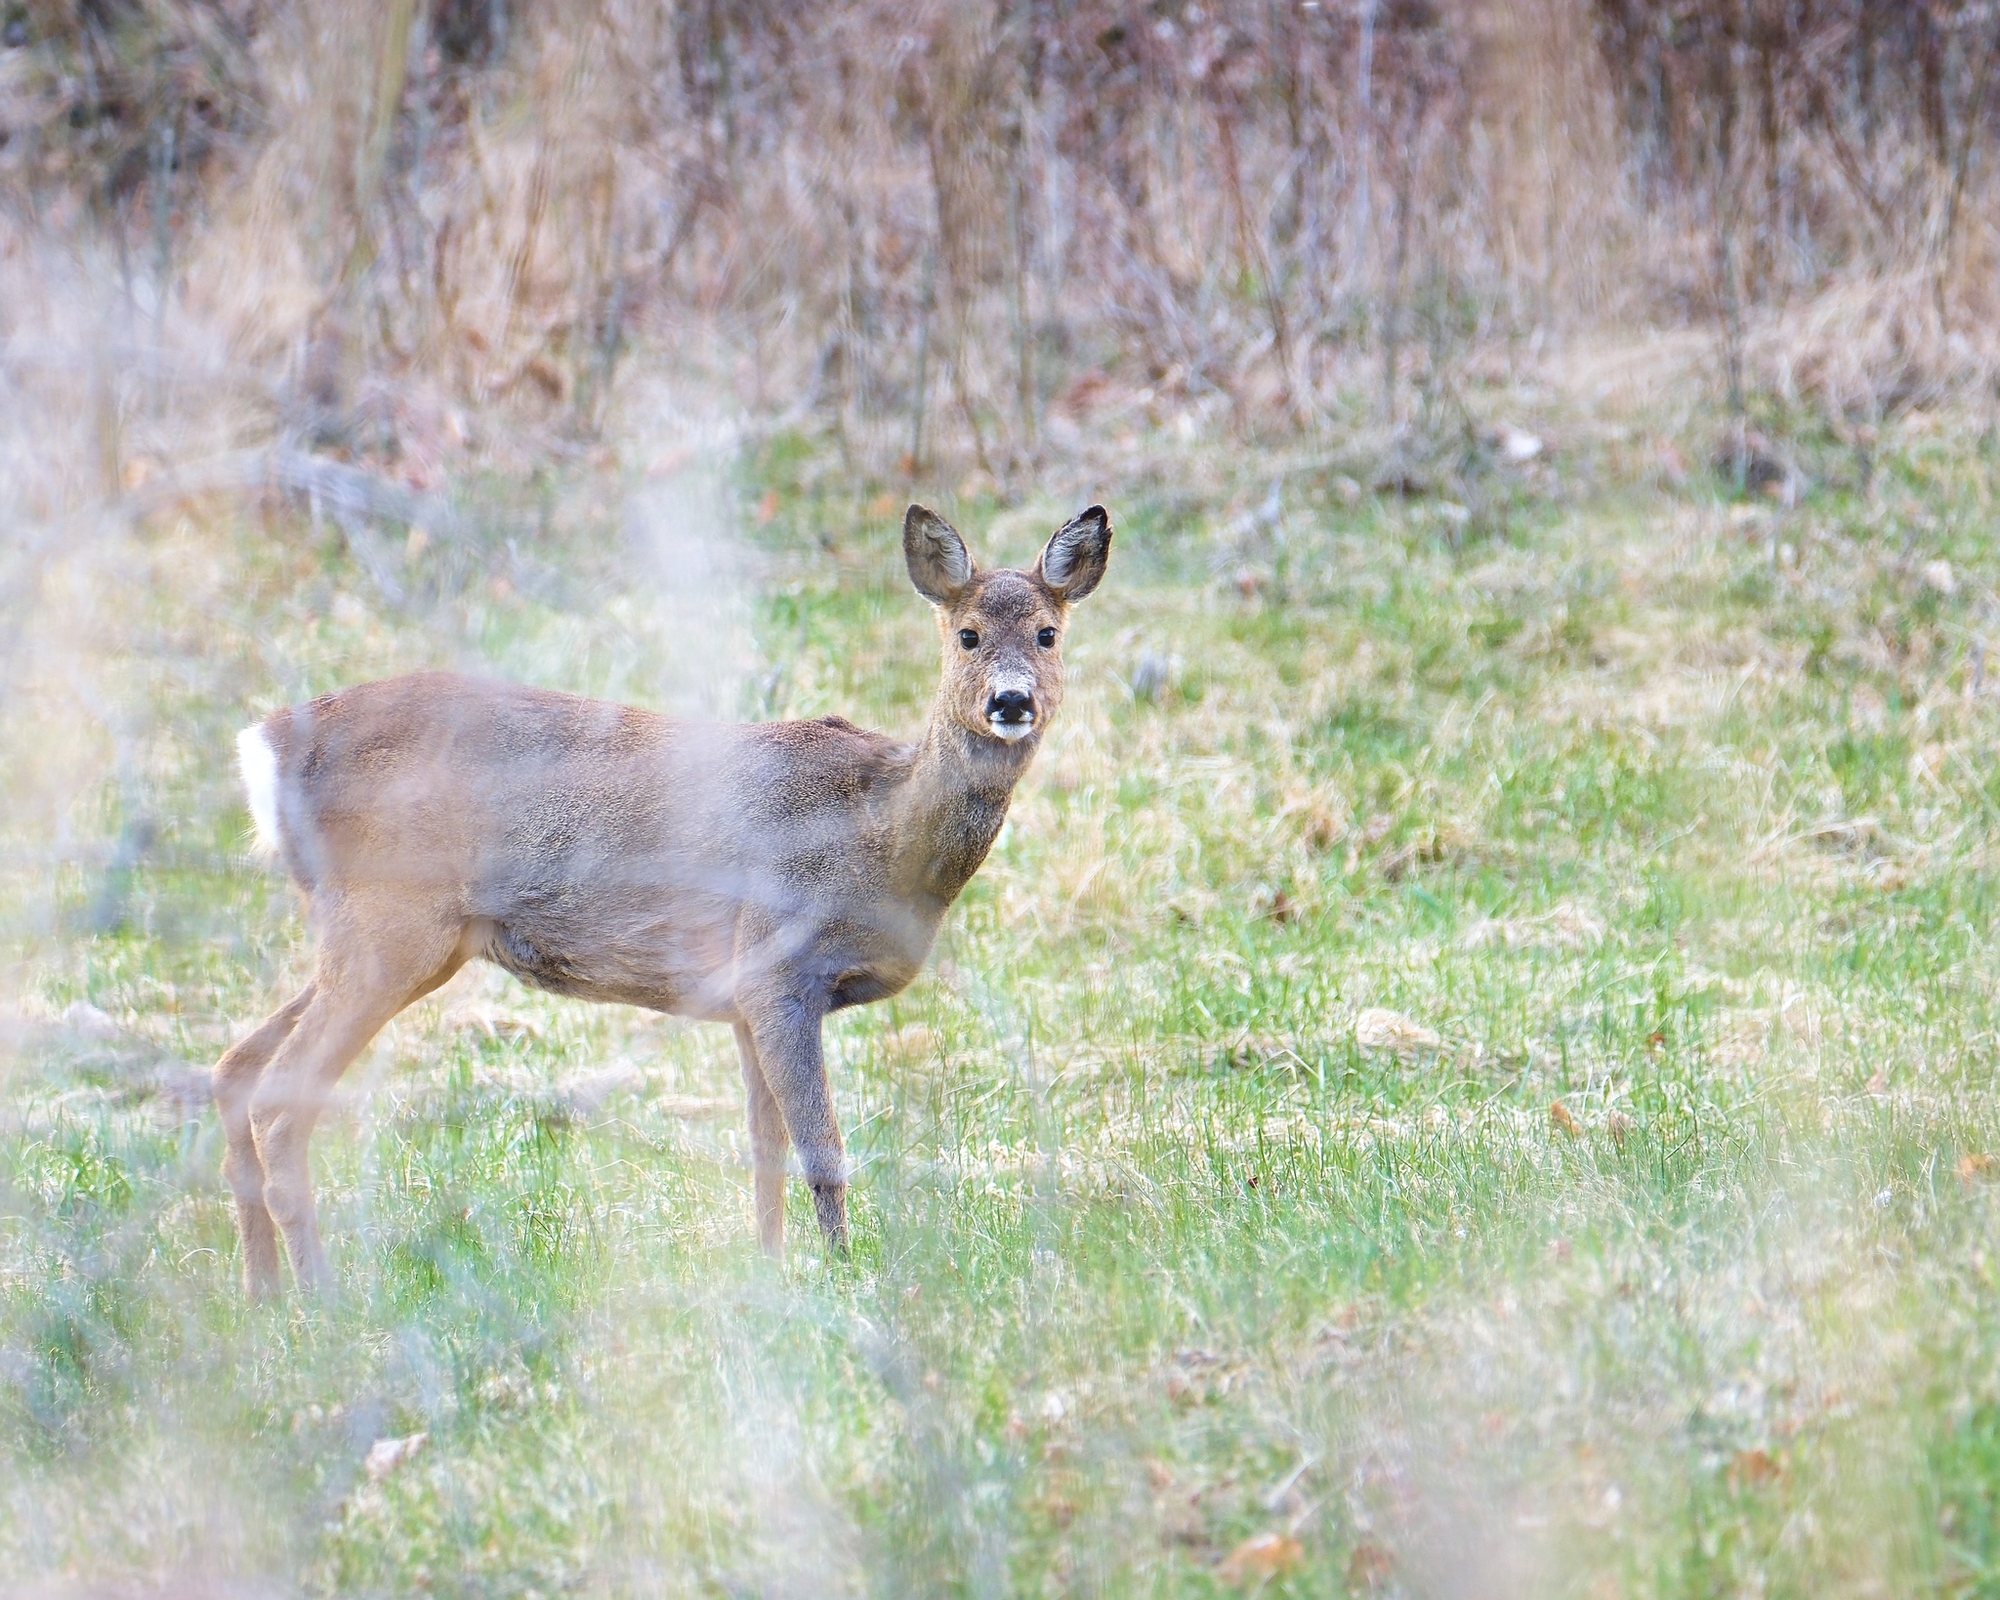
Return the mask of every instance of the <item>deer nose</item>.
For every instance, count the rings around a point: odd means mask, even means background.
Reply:
[[[1008,689],[992,694],[986,708],[987,719],[1005,725],[1029,722],[1034,718],[1034,701],[1029,693],[1016,689]]]

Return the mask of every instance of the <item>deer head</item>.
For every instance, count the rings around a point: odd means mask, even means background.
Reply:
[[[942,654],[938,710],[975,739],[1001,745],[1032,745],[1054,716],[1062,701],[1064,677],[1060,648],[1069,608],[1096,588],[1106,569],[1112,533],[1104,508],[1093,505],[1066,523],[1051,537],[1032,570],[978,571],[960,535],[934,511],[912,504],[905,515],[903,550],[915,589],[936,606]]]

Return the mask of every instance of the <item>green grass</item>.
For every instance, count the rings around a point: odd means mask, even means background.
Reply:
[[[287,991],[308,951],[284,887],[249,858],[225,752],[248,714],[349,680],[445,662],[659,704],[917,727],[931,688],[932,624],[900,575],[893,517],[801,440],[744,464],[737,499],[777,509],[701,586],[602,512],[618,484],[564,486],[533,531],[468,534],[409,556],[407,602],[386,604],[336,541],[214,509],[58,561],[7,664],[0,893],[8,990],[0,1087],[0,1567],[17,1586],[233,1581],[302,1593],[1053,1593],[2000,1594],[2000,1099],[1996,1099],[1996,685],[1973,682],[2000,558],[1985,531],[1991,456],[1939,429],[1888,446],[1871,496],[1828,486],[1791,513],[1729,505],[1720,484],[1650,489],[1609,444],[1577,444],[1557,476],[1497,487],[1475,538],[1416,503],[1342,500],[1312,467],[1265,459],[1129,474],[1111,577],[1074,626],[1069,703],[1000,841],[910,992],[830,1026],[836,1093],[858,1164],[853,1260],[822,1262],[800,1192],[784,1266],[755,1253],[733,1047],[724,1031],[558,1001],[474,972],[385,1031],[315,1150],[338,1299],[257,1310],[243,1303],[213,1113],[178,1088]],[[964,510],[981,558],[1025,559],[1067,506]],[[1357,1043],[1356,1014],[1375,1006],[1412,1017],[1439,1041],[1398,1055]],[[1290,473],[1283,529],[1237,533],[1279,469]],[[379,1480],[363,1464],[374,1441],[423,1431],[425,1446]],[[1174,658],[1173,681],[1146,701],[1126,688],[1143,650]],[[1237,1547],[1267,1533],[1293,1539],[1263,1577]]]

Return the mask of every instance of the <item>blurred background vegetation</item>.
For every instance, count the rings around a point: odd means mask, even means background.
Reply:
[[[747,416],[832,435],[849,470],[960,481],[971,471],[1018,495],[1044,460],[1121,421],[1261,437],[1326,427],[1366,396],[1378,427],[1452,432],[1469,385],[1647,335],[1653,368],[1696,363],[1734,414],[1759,392],[1806,404],[1853,433],[1946,392],[1989,391],[1999,351],[1996,18],[1977,0],[1288,0],[1233,7],[1012,0],[992,5],[452,0],[301,6],[253,0],[9,0],[0,29],[0,222],[13,381],[32,384],[21,336],[47,330],[45,300],[82,262],[98,289],[93,469],[38,482],[23,511],[59,517],[161,444],[132,412],[140,389],[203,387],[202,421],[234,441],[300,440],[424,489],[468,460],[518,464],[596,439],[630,361],[701,377]]]

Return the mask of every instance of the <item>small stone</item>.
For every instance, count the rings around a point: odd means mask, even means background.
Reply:
[[[1136,700],[1153,701],[1164,691],[1171,679],[1172,669],[1170,659],[1155,651],[1149,649],[1142,652],[1133,665],[1130,676],[1131,691]]]
[[[380,1481],[415,1457],[427,1442],[428,1432],[418,1432],[407,1436],[377,1439],[371,1446],[364,1462],[365,1471],[371,1480]]]
[[[79,1000],[66,1007],[61,1019],[64,1026],[82,1038],[98,1041],[106,1041],[119,1037],[123,1031],[110,1015],[92,1004]]]

